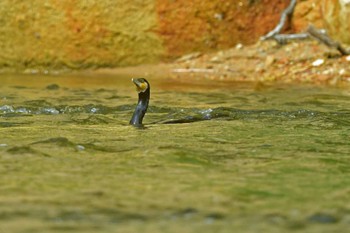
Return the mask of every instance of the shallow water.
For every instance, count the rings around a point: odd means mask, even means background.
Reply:
[[[128,76],[116,77],[86,73],[77,75],[55,76],[22,76],[4,75],[0,77],[0,128],[2,136],[0,140],[0,232],[233,232],[286,232],[298,230],[304,232],[347,232],[350,226],[350,166],[349,162],[350,110],[350,89],[291,86],[256,86],[242,83],[201,81],[175,81],[149,77],[151,85],[151,105],[144,120],[145,128],[139,129],[127,125],[137,101],[136,91]]]

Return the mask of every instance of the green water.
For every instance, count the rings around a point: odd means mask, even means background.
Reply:
[[[290,86],[273,86],[257,88],[253,85],[224,82],[215,83],[208,81],[183,82],[148,78],[151,84],[151,106],[144,120],[146,128],[138,129],[127,125],[137,101],[136,91],[128,76],[116,77],[104,75],[81,74],[64,76],[21,76],[1,75],[0,101],[0,233],[17,232],[238,232],[347,232],[350,226],[350,89]]]

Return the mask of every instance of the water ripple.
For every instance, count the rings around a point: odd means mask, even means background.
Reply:
[[[153,124],[166,124],[189,123],[193,122],[217,119],[230,121],[231,120],[278,120],[278,121],[303,119],[314,120],[319,120],[336,124],[343,124],[350,125],[349,116],[350,116],[350,112],[346,110],[343,110],[335,112],[324,112],[305,109],[300,109],[289,111],[274,109],[258,109],[248,110],[224,107],[202,109],[194,108],[174,108],[151,106],[147,114],[153,120]],[[123,105],[111,107],[100,104],[100,105],[89,104],[80,106],[81,105],[75,105],[71,106],[67,105],[52,106],[40,105],[36,102],[31,106],[22,106],[16,107],[9,105],[0,106],[0,115],[4,117],[13,117],[27,115],[54,115],[63,114],[78,115],[83,113],[95,115],[96,114],[103,115],[123,113],[131,114],[134,108],[134,105]]]

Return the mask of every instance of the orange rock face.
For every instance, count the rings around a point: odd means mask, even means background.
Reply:
[[[256,42],[260,37],[275,27],[280,17],[281,13],[290,1],[278,0],[221,1],[205,0],[182,0],[172,1],[157,0],[158,28],[158,32],[163,40],[168,56],[173,57],[195,51],[209,51],[231,47],[239,43],[245,43],[247,44]]]
[[[279,21],[281,14],[291,0],[145,0],[141,1],[119,0],[68,0],[22,1],[0,0],[0,43],[1,47],[0,68],[15,67],[15,69],[25,69],[33,67],[59,69],[63,67],[76,68],[131,65],[169,60],[193,52],[209,52],[231,48],[239,43],[246,44],[256,43],[260,38],[275,27]],[[310,22],[318,27],[323,28],[323,20],[332,37],[342,42],[350,43],[350,0],[298,0],[292,21],[285,26],[284,32],[303,32]]]
[[[296,32],[300,32],[305,31],[308,25],[312,24],[318,28],[323,28],[324,26],[322,17],[321,13],[320,2],[319,0],[307,0],[303,1],[298,1],[296,6],[295,9],[293,17],[293,28]]]

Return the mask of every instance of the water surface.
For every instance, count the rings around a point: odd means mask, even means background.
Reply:
[[[0,77],[2,84],[0,88],[0,190],[0,232],[217,232],[232,232],[232,228],[239,232],[286,232],[298,230],[305,232],[346,232],[350,225],[350,167],[349,163],[350,109],[350,89],[303,86],[257,86],[253,84],[191,80],[148,79],[151,84],[151,106],[144,120],[145,128],[140,129],[127,125],[137,101],[137,94],[129,76],[118,77],[85,73],[59,76],[4,75]]]

